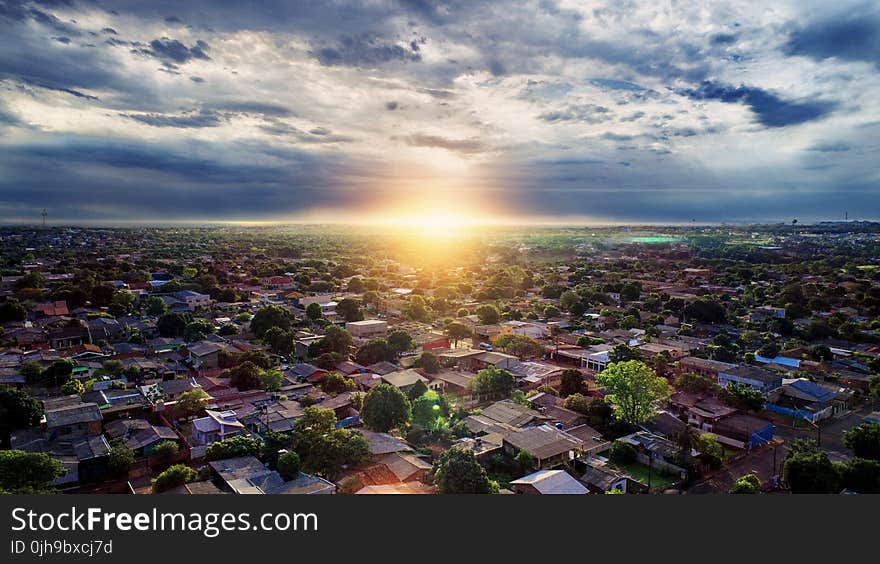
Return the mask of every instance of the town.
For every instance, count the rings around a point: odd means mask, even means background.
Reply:
[[[794,223],[767,225],[692,225],[676,227],[494,226],[447,234],[399,228],[298,225],[131,227],[0,226],[0,489],[5,493],[178,494],[717,494],[880,493],[880,224],[867,222]]]

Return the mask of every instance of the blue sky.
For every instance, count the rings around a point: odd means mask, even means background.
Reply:
[[[778,1],[774,3],[661,1],[568,2],[440,1],[290,2],[61,0],[0,2],[0,222],[35,222],[44,206],[57,222],[320,220],[355,217],[362,209],[379,210],[389,201],[407,201],[411,210],[438,205],[540,220],[622,222],[804,221],[880,216],[880,8],[875,2]]]

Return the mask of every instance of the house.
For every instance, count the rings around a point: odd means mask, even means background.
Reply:
[[[569,460],[573,460],[583,452],[585,446],[582,441],[563,431],[549,425],[540,425],[507,433],[503,439],[503,449],[508,456],[515,457],[520,451],[528,451],[538,469],[551,468]]]
[[[540,470],[510,482],[514,492],[518,494],[543,494],[582,495],[590,492],[587,488],[564,470]]]
[[[246,430],[245,426],[238,420],[234,411],[223,411],[205,410],[207,416],[193,420],[192,425],[192,438],[195,444],[200,445],[206,445],[235,436],[245,434]]]
[[[623,437],[618,440],[628,443],[636,449],[638,462],[679,475],[683,478],[687,475],[686,470],[676,465],[675,461],[680,449],[674,442],[646,431],[639,431]]]
[[[89,338],[88,330],[85,327],[77,326],[71,327],[62,327],[50,329],[48,333],[49,343],[53,349],[65,349],[88,342]]]
[[[732,369],[735,365],[728,363],[688,356],[678,360],[678,366],[677,373],[692,373],[710,379],[714,382],[718,382],[718,375],[720,371]]]
[[[726,368],[718,372],[718,384],[724,388],[729,384],[743,385],[759,391],[766,394],[773,390],[782,386],[782,376],[771,371],[756,366],[748,365],[738,365],[732,368]]]
[[[298,363],[291,367],[289,371],[294,379],[299,382],[307,381],[313,383],[323,381],[329,373],[328,371],[307,363]]]
[[[530,408],[519,404],[510,400],[501,400],[490,405],[484,408],[480,414],[480,417],[491,420],[492,422],[516,428],[524,427],[537,422],[545,420],[539,411]],[[475,416],[470,416],[465,420],[469,419]]]
[[[172,294],[172,297],[184,303],[191,308],[196,309],[210,305],[211,299],[209,295],[189,290],[180,290]]]
[[[354,339],[371,339],[377,337],[386,336],[388,329],[388,325],[387,321],[379,320],[364,320],[360,321],[347,322],[345,328],[351,335]]]
[[[166,401],[176,400],[182,393],[201,388],[197,381],[193,377],[171,380],[165,380],[157,383],[162,398]],[[147,396],[146,392],[144,395]]]
[[[47,437],[50,441],[80,438],[92,435],[100,435],[102,431],[102,417],[97,404],[93,403],[84,403],[79,396],[64,396],[43,401],[45,425]]]
[[[219,353],[222,347],[216,343],[204,340],[188,345],[186,348],[189,354],[187,361],[191,363],[194,369],[199,370],[211,370],[219,367]]]
[[[113,342],[123,340],[127,338],[127,332],[126,327],[121,324],[116,319],[101,317],[86,321],[90,342],[95,343],[102,341]]]
[[[783,386],[772,392],[765,407],[769,410],[796,418],[804,419],[815,423],[821,420],[847,413],[851,408],[851,403],[854,396],[854,390],[837,386],[831,386],[813,382],[805,378],[783,380]]]
[[[35,318],[63,316],[69,315],[68,307],[65,300],[33,305],[33,311]]]
[[[633,490],[631,483],[635,481],[625,474],[610,466],[604,462],[597,459],[588,458],[584,461],[586,467],[583,474],[580,478],[580,482],[586,485],[590,492],[599,493],[604,493],[609,491],[616,490],[626,493]]]
[[[258,459],[251,455],[209,462],[209,465],[218,478],[221,490],[237,494],[335,494],[336,486],[332,483],[319,477],[302,473],[292,480],[285,481],[278,472],[270,470],[263,465]]]
[[[420,381],[427,385],[429,380],[413,369],[406,369],[389,373],[381,376],[381,380],[385,383],[389,384],[398,388],[405,393],[414,385]]]
[[[476,376],[475,374],[453,370],[443,370],[434,374],[429,374],[432,388],[437,388],[446,393],[462,397],[469,397],[471,394],[471,383]]]
[[[140,455],[149,456],[154,446],[159,443],[167,440],[177,442],[178,437],[174,430],[165,426],[155,426],[144,419],[122,419],[108,423],[105,427],[105,432],[111,440],[122,440],[126,446]]]

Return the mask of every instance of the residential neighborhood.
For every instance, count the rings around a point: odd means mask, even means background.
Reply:
[[[497,229],[451,245],[440,240],[401,244],[398,236],[311,227],[0,228],[0,408],[2,415],[0,465],[35,469],[27,475],[4,471],[3,492],[142,494],[685,494],[879,493],[880,485],[880,225],[869,223],[797,226]]]

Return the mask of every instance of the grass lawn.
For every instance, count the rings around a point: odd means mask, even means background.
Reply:
[[[662,472],[655,468],[650,470],[651,478],[651,490],[663,490],[671,488],[676,481],[680,478],[673,474]],[[649,468],[643,464],[637,463],[631,463],[626,465],[620,464],[614,465],[619,469],[638,481],[648,485]]]

